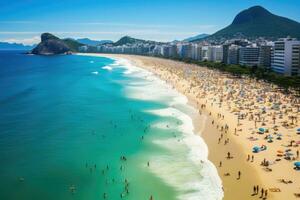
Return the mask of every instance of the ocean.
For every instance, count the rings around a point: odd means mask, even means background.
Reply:
[[[220,200],[223,196],[221,181],[213,164],[207,160],[208,151],[206,145],[200,136],[194,134],[194,128],[191,117],[198,112],[187,104],[187,99],[151,73],[132,65],[127,60],[75,55],[39,56],[27,55],[19,51],[0,51],[0,199],[7,200],[61,200],[83,200],[106,199],[149,200],[152,195],[153,200]]]

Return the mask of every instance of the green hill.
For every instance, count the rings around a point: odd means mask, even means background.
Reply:
[[[73,39],[70,39],[69,38],[61,40],[72,50],[70,51],[77,52],[80,46],[82,46],[84,45],[80,43]]]
[[[216,40],[225,39],[230,39],[234,38],[238,36],[250,39],[254,39],[258,37],[263,37],[271,39],[277,39],[277,38],[290,36],[300,39],[300,23],[297,22],[290,19],[273,14],[264,8],[260,6],[254,6],[239,13],[234,19],[232,24],[210,36],[204,39],[212,39]]]
[[[128,44],[146,43],[151,44],[162,44],[162,42],[157,42],[149,40],[145,40],[133,38],[129,36],[125,36],[123,37],[116,42],[112,44],[115,46],[120,46]]]
[[[114,46],[119,46],[127,44],[143,43],[146,42],[145,40],[137,39],[127,36],[125,36],[121,38],[116,42],[115,41]]]

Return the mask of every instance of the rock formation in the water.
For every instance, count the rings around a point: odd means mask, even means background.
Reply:
[[[32,54],[45,55],[63,54],[67,54],[73,52],[77,52],[79,47],[83,45],[81,44],[74,40],[74,41],[69,40],[71,39],[61,39],[49,33],[43,33],[41,36],[41,41],[31,52]]]

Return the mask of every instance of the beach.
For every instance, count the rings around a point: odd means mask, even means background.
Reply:
[[[299,160],[299,147],[300,135],[295,132],[300,127],[299,118],[299,99],[290,94],[285,94],[275,86],[264,82],[251,79],[247,77],[235,77],[218,71],[180,62],[158,58],[132,55],[88,54],[95,56],[102,56],[117,59],[127,59],[136,66],[141,67],[153,73],[184,95],[188,97],[189,103],[199,110],[199,115],[193,118],[197,134],[201,134],[208,146],[209,152],[209,160],[214,163],[222,180],[224,193],[224,199],[258,199],[262,198],[273,199],[297,199],[296,194],[300,193],[300,172],[294,169],[294,162]]]

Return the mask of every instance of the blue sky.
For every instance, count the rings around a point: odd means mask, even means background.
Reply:
[[[94,39],[107,39],[116,40],[125,35],[129,35],[138,38],[162,41],[171,41],[175,39],[181,39],[202,33],[212,33],[230,24],[237,13],[244,9],[248,8],[255,5],[260,5],[266,8],[270,11],[278,15],[287,17],[300,22],[300,0],[211,0],[207,1],[199,0],[59,0],[1,0],[0,5],[0,41],[16,42],[20,42],[28,44],[39,42],[39,35],[43,32],[50,32],[62,37],[70,37],[75,38],[88,37]]]

